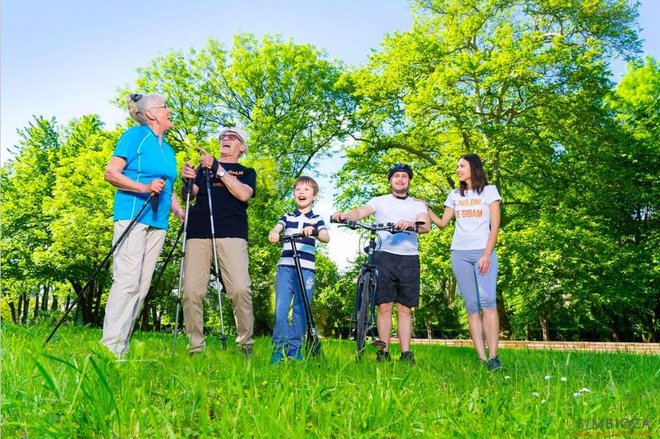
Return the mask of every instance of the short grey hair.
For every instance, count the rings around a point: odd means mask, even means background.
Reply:
[[[146,116],[146,111],[151,107],[157,106],[165,103],[166,99],[162,94],[148,94],[144,95],[137,93],[126,95],[126,100],[131,118],[141,125],[146,125],[149,120]]]

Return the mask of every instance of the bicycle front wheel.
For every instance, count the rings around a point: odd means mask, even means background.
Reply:
[[[363,275],[358,286],[356,308],[356,340],[358,355],[360,355],[364,352],[366,335],[369,323],[368,319],[369,301],[371,294],[370,288],[371,284],[371,272],[367,271]]]

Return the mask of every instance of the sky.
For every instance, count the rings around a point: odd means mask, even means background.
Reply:
[[[231,48],[233,34],[252,33],[258,38],[268,34],[279,34],[300,44],[309,43],[326,51],[331,59],[340,59],[350,65],[363,64],[371,52],[378,48],[386,34],[410,29],[412,21],[408,0],[142,0],[2,0],[0,16],[0,126],[1,144],[0,159],[2,163],[9,157],[8,148],[18,143],[17,130],[26,127],[35,114],[63,123],[86,114],[98,114],[109,129],[124,120],[127,113],[110,102],[117,94],[117,90],[134,82],[137,68],[145,65],[153,58],[171,51],[202,47],[210,37]],[[660,0],[642,0],[640,10],[641,36],[644,40],[643,52],[660,60],[660,30],[655,22],[660,15]],[[354,232],[334,231],[329,248],[331,258],[344,268],[357,247]],[[314,209],[326,219],[333,212],[331,191],[322,191],[322,196]],[[618,80],[625,71],[625,64],[616,60],[613,64],[613,79]]]

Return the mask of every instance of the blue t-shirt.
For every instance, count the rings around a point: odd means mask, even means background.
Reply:
[[[148,184],[155,179],[165,177],[165,186],[159,195],[157,208],[155,212],[152,203],[144,209],[137,221],[155,228],[168,230],[168,219],[171,208],[171,200],[173,188],[173,184],[177,177],[176,159],[173,150],[163,137],[162,144],[159,144],[157,137],[151,129],[145,125],[129,128],[121,137],[114,151],[113,156],[122,158],[127,162],[121,174],[135,181],[144,184]],[[118,189],[114,201],[114,220],[132,220],[149,196],[149,193],[137,193]]]

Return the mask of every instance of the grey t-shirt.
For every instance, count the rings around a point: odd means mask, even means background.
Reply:
[[[451,250],[478,250],[486,248],[490,231],[490,213],[489,206],[492,202],[497,201],[502,199],[495,185],[487,185],[480,194],[473,190],[466,191],[465,196],[461,196],[459,190],[455,190],[450,193],[445,202],[445,206],[452,208],[455,214],[456,224],[452,243]]]
[[[374,216],[377,223],[385,224],[390,222],[395,223],[401,219],[409,221],[415,222],[419,213],[428,213],[425,204],[410,197],[403,199],[396,198],[391,194],[372,198],[367,204],[374,209]],[[380,250],[399,255],[418,255],[418,237],[416,232],[390,234],[389,232],[377,232],[383,241]]]

